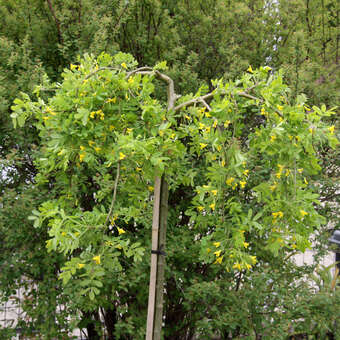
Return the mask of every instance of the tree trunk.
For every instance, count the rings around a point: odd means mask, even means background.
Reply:
[[[168,202],[168,185],[163,175],[162,179],[158,177],[155,180],[154,208],[153,215],[152,240],[150,278],[149,298],[148,309],[146,340],[160,340],[161,336],[162,323],[163,319],[163,302],[164,280],[165,258],[165,247],[167,222]]]

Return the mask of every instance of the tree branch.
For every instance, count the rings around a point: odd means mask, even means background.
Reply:
[[[115,70],[119,71],[119,69],[115,67],[103,67],[99,68],[96,70],[88,74],[85,78],[85,80],[86,80],[93,76],[97,73],[104,70]]]
[[[63,44],[63,39],[60,27],[60,23],[57,17],[56,16],[55,12],[52,5],[51,0],[47,0],[48,6],[54,19],[55,23],[57,28],[58,36],[59,43]]]
[[[112,201],[109,212],[108,214],[104,225],[107,225],[111,217],[113,210],[114,205],[116,200],[117,191],[118,183],[120,175],[120,161],[118,161],[117,171],[114,185],[114,189]]]

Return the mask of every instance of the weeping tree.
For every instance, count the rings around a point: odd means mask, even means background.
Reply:
[[[148,311],[154,321],[149,339],[159,339],[162,314],[164,255],[169,254],[165,301],[165,338],[191,339],[195,334],[254,334],[261,332],[264,317],[237,327],[218,324],[215,329],[201,329],[201,315],[210,315],[209,307],[198,316],[194,311],[183,307],[172,312],[166,305],[171,305],[171,284],[179,285],[190,271],[222,281],[229,277],[236,283],[238,291],[242,282],[278,259],[286,259],[310,246],[310,235],[327,221],[317,213],[318,196],[310,185],[310,178],[321,170],[316,151],[318,145],[337,146],[333,127],[322,121],[335,111],[324,106],[308,108],[304,94],[293,98],[281,72],[273,73],[269,67],[251,68],[236,81],[214,80],[210,86],[202,86],[193,94],[180,96],[172,79],[166,75],[166,63],[160,63],[153,67],[139,67],[131,55],[120,53],[112,56],[103,53],[97,58],[87,55],[63,71],[61,83],[51,83],[46,76],[31,97],[23,93],[14,103],[12,117],[15,126],[33,125],[39,132],[41,143],[33,161],[38,171],[35,186],[49,192],[48,199],[29,217],[37,229],[48,233],[47,252],[64,255],[59,276],[71,306],[79,311],[80,327],[87,327],[89,339],[97,339],[104,332],[111,338],[145,338],[149,259],[153,265],[158,262],[159,282],[155,293],[159,314]],[[170,245],[165,249],[165,230],[157,232],[157,225],[166,226],[165,218],[169,223]],[[171,272],[172,264],[182,256],[183,264]],[[189,288],[182,296],[183,300],[193,298]],[[183,319],[172,323],[176,313]],[[194,253],[187,244],[196,245]],[[156,241],[151,242],[151,228]],[[275,333],[273,326],[267,332]]]

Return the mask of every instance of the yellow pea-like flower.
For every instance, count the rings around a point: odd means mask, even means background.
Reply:
[[[101,259],[99,254],[98,256],[94,256],[92,259],[94,260],[96,264],[100,264],[101,263]]]
[[[305,210],[300,210],[300,213],[302,217],[306,217],[304,216],[308,215],[308,212],[304,211]]]
[[[213,244],[217,249],[219,247],[221,243],[219,242],[214,242]]]
[[[77,265],[79,269],[83,268],[85,265],[86,264],[78,263],[78,265]]]
[[[221,264],[222,263],[223,257],[224,256],[222,256],[218,257],[215,261],[214,264],[218,264],[216,263]]]
[[[120,152],[119,155],[119,159],[122,160],[127,156],[122,152]]]
[[[117,228],[119,235],[126,233],[127,232],[123,229],[118,227]]]
[[[221,251],[222,250],[217,250],[219,251],[215,251],[214,254],[217,256],[215,257],[220,257]]]

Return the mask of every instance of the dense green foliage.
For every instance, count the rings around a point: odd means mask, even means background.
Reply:
[[[73,315],[95,336],[94,326],[98,320],[98,306],[102,307],[107,332],[113,337],[125,339],[142,337],[146,313],[148,272],[148,256],[141,257],[149,248],[150,193],[155,171],[167,170],[170,159],[180,176],[171,182],[165,313],[166,317],[165,336],[169,339],[190,339],[196,332],[209,339],[214,334],[224,338],[248,334],[265,334],[270,338],[284,338],[290,332],[316,334],[321,338],[331,331],[338,313],[339,302],[326,284],[318,293],[306,285],[299,284],[299,279],[313,271],[313,267],[297,268],[286,259],[294,250],[292,241],[283,248],[279,242],[282,225],[289,224],[289,232],[298,231],[296,247],[304,248],[313,216],[323,215],[336,226],[339,222],[336,205],[339,186],[339,152],[320,142],[314,156],[311,147],[331,133],[326,126],[319,128],[317,121],[306,123],[293,122],[289,112],[294,105],[297,94],[303,92],[308,95],[307,107],[325,104],[328,108],[338,104],[339,45],[338,29],[339,3],[332,1],[291,1],[140,1],[0,1],[0,38],[1,102],[0,147],[2,176],[0,180],[1,202],[0,219],[1,251],[0,296],[4,299],[27,278],[37,286],[29,292],[25,308],[33,323],[22,323],[28,335],[33,328],[39,330],[44,338],[52,338],[74,326],[62,316],[55,321],[55,305],[65,304],[65,315]],[[211,117],[199,112],[200,105],[188,111],[189,121],[181,111],[180,116],[168,117],[171,127],[157,120],[153,111],[164,112],[164,92],[157,80],[135,75],[131,84],[125,78],[123,62],[132,69],[131,59],[116,61],[120,74],[104,72],[102,80],[96,75],[83,84],[84,77],[94,65],[92,60],[83,61],[84,68],[70,67],[70,63],[79,65],[77,55],[106,52],[113,54],[120,50],[131,53],[140,65],[152,65],[166,59],[169,69],[165,72],[175,80],[176,92],[186,95],[179,102],[191,98],[204,83],[200,95],[221,85],[210,80],[224,77],[223,87],[243,91],[257,78],[250,73],[239,83],[232,83],[250,66],[270,65],[275,73],[281,68],[292,92],[285,92],[289,102],[270,98],[272,111],[282,106],[285,120],[283,129],[273,127],[280,123],[271,110],[268,125],[258,103],[237,97],[230,116],[225,116],[223,123],[230,121],[221,137],[212,133],[214,118],[221,119],[216,98]],[[76,230],[74,226],[84,217],[87,225],[104,225],[110,204],[120,151],[124,155],[121,172],[126,188],[120,182],[117,199],[119,207],[115,224],[127,232],[120,235],[118,228],[103,238],[103,227],[84,232],[84,224]],[[13,130],[10,106],[22,90],[34,100],[41,99],[35,110],[39,123],[29,120],[24,128]],[[302,198],[299,206],[279,205],[275,194],[280,192],[287,201],[291,198],[289,182],[300,167],[305,170],[296,177],[303,197],[306,193],[303,186],[320,193],[321,207],[313,203],[316,197]],[[225,233],[234,224],[256,223],[268,230],[272,228],[273,213],[283,212],[283,220],[277,214],[278,228],[272,232],[274,243],[268,242],[269,235],[253,226],[223,242]],[[47,219],[38,230],[28,218],[44,201],[55,199],[53,205],[45,202],[46,219],[49,211],[53,235],[47,234]],[[119,98],[123,103],[128,88],[128,100],[124,120],[117,119],[117,103],[102,104],[105,100]],[[234,248],[238,263],[222,257],[223,268],[213,263],[220,248],[222,253]],[[238,189],[230,187],[222,194],[219,182],[224,175],[238,181]],[[223,155],[217,148],[216,139],[226,147],[225,173],[215,166],[215,156],[221,166]],[[233,265],[254,266],[248,256],[257,256],[255,268],[235,274]],[[110,92],[94,94],[105,78],[111,82]],[[146,154],[151,154],[164,142],[169,144],[153,159],[142,161]],[[223,206],[232,216],[219,231],[215,226],[221,223]],[[79,290],[79,278],[66,276],[74,271],[90,280]],[[303,107],[304,97],[298,97],[296,115],[309,115]],[[319,230],[320,253],[324,252],[328,234]],[[227,163],[240,151],[246,166]],[[307,159],[294,168],[294,157],[302,155],[302,148],[312,151],[303,155]],[[321,158],[322,171],[314,172],[312,157]],[[194,197],[196,184],[207,199],[202,203]],[[139,94],[146,100],[157,98],[146,110],[138,99]],[[255,186],[260,197],[270,199],[257,203],[250,194]],[[301,137],[302,144],[295,148],[287,134]],[[199,211],[211,211],[210,204],[215,208],[208,223]],[[130,209],[124,208],[137,197],[146,202],[146,206],[132,204]],[[328,127],[334,125],[337,134],[338,117],[328,116]],[[64,82],[56,93],[48,90],[53,82]],[[45,244],[52,237],[48,249],[60,250],[67,255],[46,252]],[[67,123],[67,112],[74,112],[77,124]],[[296,222],[301,210],[309,212],[302,224]],[[65,264],[63,289],[57,275]],[[260,159],[257,148],[269,153],[265,160]],[[59,145],[48,133],[59,131]],[[74,90],[78,86],[86,92],[84,99]],[[143,134],[147,120],[154,128]],[[145,110],[146,114],[144,122],[135,117]],[[110,125],[121,129],[111,137]],[[231,126],[235,126],[235,141],[231,143]],[[42,84],[40,92],[32,93],[35,84]],[[65,228],[58,232],[59,215]],[[208,230],[210,237],[198,242]],[[150,136],[145,140],[138,140],[137,135]],[[192,141],[184,140],[186,135],[194,136]],[[88,145],[89,141],[97,141],[99,145]],[[101,264],[92,259],[100,255]],[[296,326],[291,325],[292,320],[300,320]],[[115,267],[106,260],[110,255]],[[40,183],[38,191],[31,183]],[[87,213],[76,212],[81,206]],[[258,216],[263,204],[267,208]],[[269,154],[280,151],[280,157]],[[187,228],[194,223],[200,228]],[[80,237],[69,241],[78,232]],[[58,293],[51,294],[51,285]],[[274,177],[281,171],[282,179]],[[174,132],[177,143],[170,137]],[[90,242],[92,249],[83,247]]]

